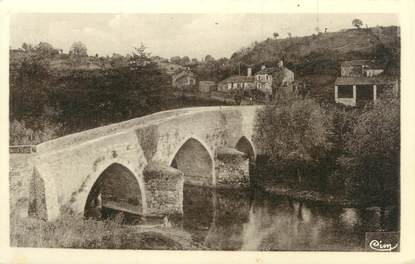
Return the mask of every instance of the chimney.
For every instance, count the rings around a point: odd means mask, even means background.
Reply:
[[[264,70],[266,67],[267,66],[263,65],[261,66],[261,70]]]
[[[249,67],[247,69],[247,77],[253,76],[252,75],[252,69],[253,68]]]

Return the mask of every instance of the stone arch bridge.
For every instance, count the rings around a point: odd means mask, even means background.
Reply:
[[[249,184],[249,161],[255,159],[258,151],[252,141],[257,106],[224,106],[220,107],[208,107],[188,108],[166,111],[66,136],[37,145],[37,153],[33,160],[34,167],[30,185],[29,214],[48,220],[56,219],[64,212],[68,211],[75,214],[85,214],[99,202],[105,206],[121,207],[145,216],[173,214],[182,214],[183,194],[183,183],[216,187],[226,187],[245,186]]]

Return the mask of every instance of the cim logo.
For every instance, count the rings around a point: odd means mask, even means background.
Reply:
[[[365,242],[366,248],[366,250],[371,251],[384,252],[388,252],[399,251],[399,233],[397,232],[367,232],[365,238],[366,244]]]

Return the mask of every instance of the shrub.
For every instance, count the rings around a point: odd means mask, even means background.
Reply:
[[[37,130],[32,129],[27,127],[24,121],[19,122],[18,120],[13,120],[10,124],[10,134],[9,145],[33,145],[38,144],[45,141],[50,140],[58,136],[58,132],[62,126],[47,121],[43,122],[41,128]]]
[[[268,157],[273,166],[279,174],[287,179],[295,175],[298,179],[298,183],[302,183],[302,177],[306,171],[319,166],[321,160],[332,147],[329,137],[331,133],[332,122],[331,118],[321,106],[311,99],[307,99],[301,100],[295,97],[284,98],[275,103],[267,105],[263,110],[259,112],[256,126],[257,132],[256,140]],[[306,175],[308,178],[312,175]]]
[[[375,105],[367,107],[365,110],[357,119],[355,127],[347,137],[345,147],[345,154],[340,157],[338,161],[342,171],[346,177],[346,186],[349,194],[358,198],[376,200],[384,205],[389,202],[397,201],[399,198],[399,180],[400,158],[400,104],[398,98],[391,96],[387,96],[378,101]]]

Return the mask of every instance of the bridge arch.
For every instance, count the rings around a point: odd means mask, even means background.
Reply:
[[[250,161],[254,161],[256,158],[256,152],[254,146],[250,140],[247,137],[243,136],[238,140],[238,141],[235,146],[235,150],[236,148],[237,150],[247,154],[250,160]]]
[[[84,206],[83,211],[85,216],[98,216],[99,212],[99,207],[103,206],[112,208],[117,207],[144,214],[146,210],[146,202],[144,188],[142,179],[135,174],[133,169],[125,162],[118,160],[113,160],[108,162],[100,171],[96,173],[95,179],[87,190],[87,194],[83,201]]]
[[[214,167],[214,157],[209,147],[202,141],[193,136],[188,138],[181,143],[178,148],[174,153],[169,162],[170,166],[179,170],[184,173],[186,183],[198,185],[213,185],[216,183]]]

